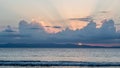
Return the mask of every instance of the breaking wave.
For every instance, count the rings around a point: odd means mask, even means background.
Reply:
[[[120,66],[120,62],[84,62],[70,61],[7,61],[1,60],[0,62],[0,66]]]

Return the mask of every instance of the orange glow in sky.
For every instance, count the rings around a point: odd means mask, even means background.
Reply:
[[[68,20],[70,18],[82,18],[88,16],[93,16],[96,21],[99,22],[98,20],[100,20],[100,21],[105,18],[110,18],[114,19],[117,24],[118,24],[120,20],[118,20],[120,15],[120,11],[119,4],[120,0],[18,0],[11,0],[13,1],[7,0],[0,0],[0,18],[0,22],[4,22],[0,24],[2,25],[6,25],[10,23],[15,26],[19,24],[15,22],[17,22],[22,19],[24,19],[28,21],[32,21],[30,20],[34,18],[36,19],[39,18],[44,21],[46,22],[41,24],[46,25],[54,26],[58,25],[63,26],[65,28],[69,26],[70,26],[70,28],[74,30],[78,28],[84,27],[87,24],[85,23],[76,23],[78,22],[70,23],[66,22],[68,21],[60,22],[56,22],[59,21]],[[104,13],[102,12],[100,11],[104,11]]]

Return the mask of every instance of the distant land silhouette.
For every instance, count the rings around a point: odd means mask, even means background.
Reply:
[[[108,47],[102,46],[98,46],[84,45],[70,44],[64,44],[50,43],[37,43],[33,44],[25,43],[9,43],[5,44],[0,44],[0,48],[120,48],[120,46],[114,46]]]

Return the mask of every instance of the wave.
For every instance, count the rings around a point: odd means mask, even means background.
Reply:
[[[70,61],[7,61],[1,60],[0,62],[0,66],[120,66],[120,62],[84,62]]]

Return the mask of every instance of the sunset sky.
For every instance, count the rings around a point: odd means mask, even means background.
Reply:
[[[16,27],[18,26],[18,22],[23,19],[29,21],[39,21],[39,22],[43,21],[45,25],[59,25],[65,27],[70,26],[74,29],[79,27],[79,24],[81,28],[81,26],[85,26],[86,24],[86,22],[80,21],[69,21],[70,18],[84,18],[91,17],[96,21],[98,22],[104,19],[108,19],[111,18],[115,20],[116,25],[117,29],[119,29],[120,15],[120,10],[119,6],[120,0],[0,0],[0,26],[4,26],[9,25]]]
[[[99,43],[104,44],[115,44],[119,45],[120,37],[120,10],[119,6],[120,0],[0,0],[0,38],[2,38],[0,41],[0,43],[25,43],[32,42],[30,43],[47,42],[78,42],[87,43],[89,44],[94,43],[95,45],[99,45]]]

